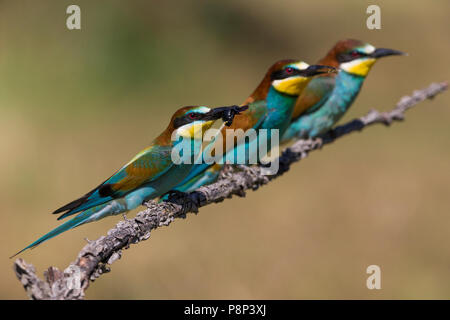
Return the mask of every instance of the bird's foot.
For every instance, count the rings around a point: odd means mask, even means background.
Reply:
[[[333,140],[337,138],[337,133],[335,129],[330,129],[328,133],[329,135]]]
[[[328,143],[337,139],[339,135],[338,136],[338,131],[334,128],[335,129],[331,129],[325,133],[320,136],[320,137],[322,140],[322,142]]]
[[[279,165],[278,174],[280,175],[286,172],[290,169],[290,164],[292,163],[292,159],[295,158],[295,153],[293,153],[289,148],[285,150],[284,150],[282,155],[279,159]]]
[[[183,192],[176,190],[172,190],[168,192],[168,198],[164,201],[174,203],[181,206],[182,208],[180,216],[185,216],[189,212],[198,213],[198,209],[205,200],[203,195],[199,192],[193,192],[189,193]]]

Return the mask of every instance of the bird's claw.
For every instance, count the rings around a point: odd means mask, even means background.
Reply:
[[[235,105],[237,106],[233,106],[224,112],[222,119],[225,123],[226,126],[231,126],[232,123],[234,119],[235,115],[240,114],[240,112],[244,111],[248,109],[248,105],[243,106],[239,106]]]
[[[178,205],[182,206],[181,215],[184,216],[189,212],[198,213],[198,209],[201,205],[204,200],[201,196],[202,194],[198,192],[193,192],[189,193],[183,192],[176,190],[172,190],[168,192],[168,198],[164,201],[174,203]]]

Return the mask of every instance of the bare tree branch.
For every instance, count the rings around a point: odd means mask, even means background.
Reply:
[[[186,213],[182,209],[180,205],[168,202],[158,203],[151,201],[146,204],[147,208],[138,213],[134,219],[120,221],[113,229],[109,230],[107,234],[94,241],[90,241],[79,253],[77,259],[66,268],[63,272],[54,267],[50,267],[44,274],[44,281],[37,277],[34,267],[19,258],[14,262],[14,271],[24,287],[29,297],[33,299],[83,299],[89,284],[104,273],[109,272],[109,265],[121,258],[123,249],[127,249],[130,245],[148,239],[152,230],[162,226],[167,226],[176,218],[186,218]],[[422,90],[414,91],[412,95],[403,97],[397,104],[395,108],[388,112],[379,112],[373,109],[366,115],[336,128],[325,135],[319,140],[298,140],[279,157],[280,169],[276,175],[269,176],[262,174],[263,167],[255,166],[225,166],[220,178],[216,183],[202,187],[190,194],[191,198],[199,201],[200,207],[215,202],[220,202],[235,195],[243,197],[248,189],[255,190],[287,171],[292,163],[306,157],[308,153],[341,137],[350,133],[378,123],[388,125],[395,121],[403,120],[405,111],[427,99],[431,99],[448,88],[448,82],[433,83]]]

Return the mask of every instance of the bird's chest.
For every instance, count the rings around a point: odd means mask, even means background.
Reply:
[[[335,107],[331,109],[337,113],[342,113],[346,111],[351,105],[358,94],[364,81],[364,77],[357,76],[348,74],[342,71],[338,76],[336,80],[336,87],[331,98],[332,104]]]
[[[267,98],[267,107],[268,111],[266,116],[260,127],[262,129],[275,129],[279,130],[280,137],[284,133],[288,126],[293,112],[297,96],[293,96],[280,93],[275,90],[272,87],[269,91]]]

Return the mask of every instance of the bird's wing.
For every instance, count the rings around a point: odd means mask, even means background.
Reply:
[[[66,211],[58,220],[73,214],[104,203],[113,199],[122,197],[131,191],[139,187],[156,179],[166,172],[172,167],[173,163],[171,159],[172,146],[162,146],[153,144],[138,154],[129,162],[108,179],[83,197],[79,198],[56,210],[54,213],[60,213]]]
[[[335,86],[335,76],[322,76],[312,79],[297,100],[292,117],[292,121],[293,121],[302,115],[305,114],[311,113],[319,109],[328,98],[333,90]]]

